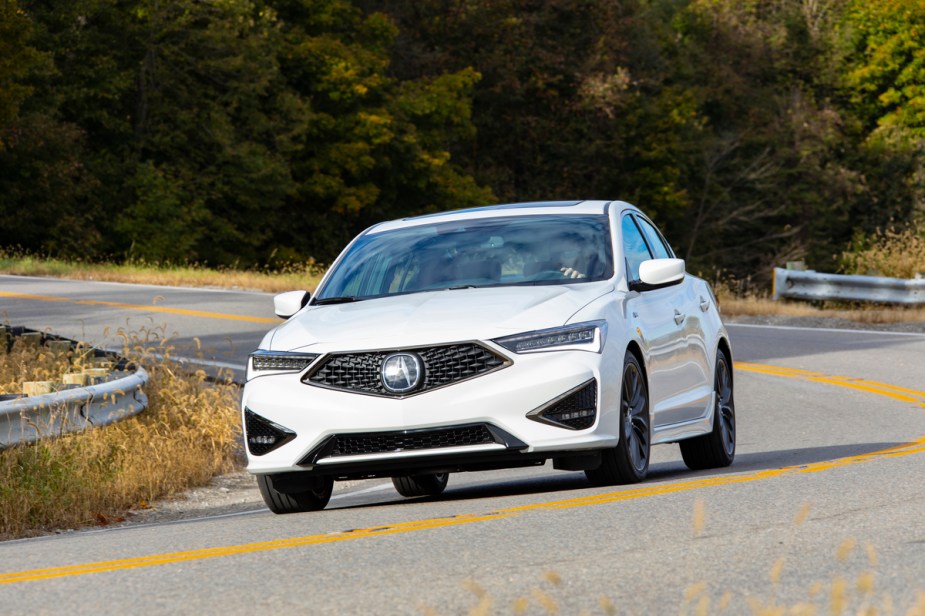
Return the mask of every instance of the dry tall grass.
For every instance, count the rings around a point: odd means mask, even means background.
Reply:
[[[169,363],[169,349],[137,349],[132,354],[146,366],[150,379],[145,389],[149,399],[149,408],[141,414],[110,426],[41,441],[33,445],[14,446],[0,452],[0,540],[113,521],[130,508],[146,507],[149,501],[208,481],[212,476],[232,470],[241,463],[239,399],[239,390],[234,384],[209,382],[204,372],[187,375]],[[54,379],[75,357],[49,359],[41,348],[17,348],[11,354],[0,354],[0,381],[6,389],[18,390],[18,380],[40,374]],[[154,351],[168,356],[168,360],[148,361]]]
[[[57,277],[61,278],[156,285],[206,288],[211,287],[261,291],[275,293],[299,289],[313,290],[317,285],[324,271],[323,267],[313,262],[288,265],[271,270],[212,269],[196,265],[178,265],[136,262],[119,264],[111,263],[89,263],[46,258],[0,249],[0,273],[15,275]]]
[[[772,301],[768,294],[737,294],[725,285],[717,284],[714,289],[723,317],[750,317],[754,316],[767,317],[809,317],[843,319],[869,325],[921,322],[925,322],[925,307],[915,307],[851,304],[844,302],[833,302],[813,303],[785,300]]]
[[[841,256],[840,270],[844,273],[850,274],[871,275],[912,279],[918,274],[925,276],[925,225],[917,224],[903,229],[880,230],[868,237],[860,236],[856,237],[849,248]]]

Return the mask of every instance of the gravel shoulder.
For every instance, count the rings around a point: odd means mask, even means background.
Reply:
[[[151,503],[148,508],[132,510],[126,513],[124,521],[120,521],[112,526],[128,526],[142,524],[162,523],[258,511],[266,509],[253,476],[242,470],[214,478],[208,485],[189,490],[183,493]],[[887,324],[860,323],[844,319],[819,317],[762,316],[724,318],[726,324],[741,324],[809,328],[819,328],[876,331],[888,331],[925,334],[925,322],[911,322]],[[335,486],[335,493],[351,489],[363,482],[338,482]]]

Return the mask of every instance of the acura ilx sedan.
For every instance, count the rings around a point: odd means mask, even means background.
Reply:
[[[646,478],[652,445],[679,442],[684,462],[691,470],[731,465],[735,451],[735,416],[731,346],[708,283],[688,273],[656,226],[636,207],[617,200],[509,204],[429,215],[377,224],[356,237],[329,268],[313,296],[301,290],[275,296],[275,313],[286,321],[268,333],[248,361],[242,408],[248,465],[269,508],[278,514],[324,509],[336,480],[389,476],[401,496],[436,496],[445,489],[450,473],[539,465],[551,460],[555,469],[584,472],[593,485],[636,483]]]

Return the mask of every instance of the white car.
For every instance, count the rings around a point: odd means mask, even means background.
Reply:
[[[621,201],[576,201],[500,205],[385,222],[368,229],[351,242],[327,272],[313,297],[301,290],[275,297],[275,314],[288,320],[268,333],[248,362],[242,409],[248,465],[269,508],[277,514],[324,509],[336,480],[389,476],[403,496],[436,496],[444,490],[449,473],[538,465],[551,459],[556,470],[581,471],[596,485],[639,482],[648,474],[651,444],[679,442],[685,464],[695,470],[730,465],[736,452],[731,346],[708,283],[689,274],[653,223],[638,208]]]

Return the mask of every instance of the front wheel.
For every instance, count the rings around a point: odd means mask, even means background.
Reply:
[[[725,352],[721,350],[717,352],[717,358],[714,381],[714,392],[715,402],[712,433],[679,442],[682,456],[686,465],[692,470],[697,470],[729,466],[733,462],[736,444],[736,430],[734,397],[731,367]]]
[[[333,489],[333,477],[329,476],[317,478],[308,478],[308,490],[293,493],[277,491],[273,486],[273,475],[260,474],[256,476],[259,489],[267,506],[273,513],[282,514],[305,512],[322,510],[329,502]]]
[[[407,497],[431,496],[437,496],[443,492],[447,485],[449,473],[427,473],[418,475],[394,477],[392,479],[393,485],[400,495]]]
[[[651,442],[647,384],[641,367],[636,357],[628,350],[625,356],[622,378],[619,443],[616,447],[602,452],[602,462],[600,467],[584,471],[587,477],[594,485],[605,485],[635,483],[642,481],[648,472]]]

